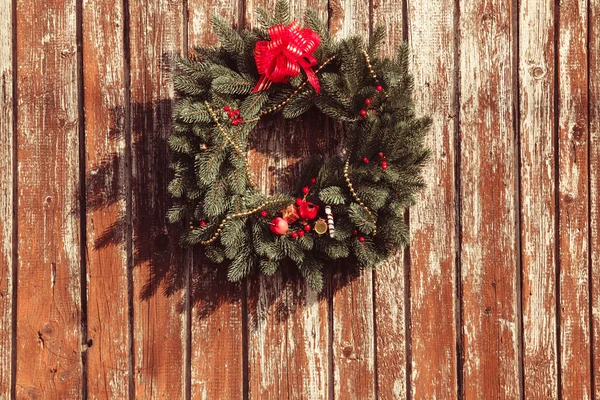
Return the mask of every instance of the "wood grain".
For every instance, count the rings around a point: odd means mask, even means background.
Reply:
[[[592,336],[592,370],[593,374],[592,381],[592,398],[599,399],[600,395],[600,264],[600,109],[598,105],[600,101],[600,1],[591,1],[589,9],[589,42],[588,46],[589,52],[589,112],[590,140],[589,144],[590,192],[590,224],[591,278],[591,301],[592,311],[590,320]]]
[[[176,227],[166,224],[165,214],[172,203],[166,189],[172,173],[169,169],[169,155],[166,140],[170,133],[173,92],[170,68],[172,57],[183,49],[183,1],[130,0],[131,92],[131,105],[133,173],[132,184],[133,200],[132,204],[134,268],[133,308],[135,393],[135,398],[183,398],[185,390],[185,345],[187,336],[183,303],[186,272],[183,263],[183,253],[178,246]]]
[[[587,0],[567,0],[560,3],[558,49],[558,83],[559,87],[558,102],[558,172],[559,242],[560,328],[561,396],[566,399],[591,399],[590,330],[589,312],[590,300],[589,286],[588,201],[588,96],[587,63]]]
[[[201,246],[197,246],[194,253],[194,263],[191,275],[191,298],[192,302],[191,329],[191,397],[197,399],[243,399],[243,356],[242,297],[241,285],[228,282],[225,269],[203,263],[201,255]],[[239,2],[229,1],[211,2],[192,0],[188,2],[188,52],[195,46],[217,45],[217,38],[210,25],[211,16],[217,14],[229,19],[235,27],[240,17]]]
[[[427,143],[432,152],[432,156],[423,173],[428,186],[417,196],[417,204],[410,209],[411,244],[410,249],[411,334],[412,364],[412,394],[414,398],[454,398],[457,394],[457,365],[456,342],[459,329],[456,325],[456,308],[457,300],[455,250],[457,244],[455,214],[455,127],[455,51],[454,2],[449,0],[437,3],[425,0],[408,3],[408,40],[411,51],[411,70],[414,74],[415,82],[414,96],[418,115],[430,115],[433,120]],[[382,379],[381,351],[378,351],[379,383]],[[378,322],[378,340],[381,335],[379,327],[388,325]],[[381,279],[378,273],[377,282]]]
[[[375,308],[376,361],[377,389],[378,398],[391,399],[401,399],[409,397],[409,391],[407,387],[407,376],[410,372],[407,368],[407,355],[406,318],[407,306],[404,300],[409,298],[406,292],[409,288],[404,285],[407,277],[409,257],[404,250],[400,250],[395,257],[379,266],[373,271]],[[385,25],[388,38],[382,47],[382,56],[393,58],[396,48],[403,43],[403,17],[402,2],[397,0],[377,0],[373,2],[372,17],[373,25]]]
[[[516,222],[518,218],[516,207],[516,164],[513,104],[513,40],[516,40],[511,11],[516,5],[513,1],[488,0],[482,1],[468,0],[461,3],[459,27],[460,37],[460,147],[461,217],[462,247],[461,252],[462,322],[462,339],[464,360],[463,387],[465,399],[497,398],[518,398],[520,390],[519,375],[519,323],[517,313],[517,241]]]
[[[294,398],[319,399],[326,398],[329,390],[328,375],[328,319],[326,298],[311,290],[294,266],[284,267],[273,277],[253,277],[248,280],[248,364],[249,398],[261,399]],[[334,136],[324,126],[323,119],[306,117],[305,124],[280,121],[267,121],[256,130],[250,152],[250,161],[260,186],[264,193],[271,194],[294,190],[300,175],[300,162],[311,154],[327,155],[337,142]],[[322,17],[327,18],[327,2],[320,0],[291,2],[292,13],[295,20],[302,21],[305,10],[310,7],[316,10]],[[255,24],[254,11],[258,6],[273,11],[276,1],[271,0],[247,1],[245,20],[248,25]]]
[[[17,51],[18,119],[17,126],[19,183],[18,210],[18,276],[17,297],[16,398],[50,398],[73,399],[82,396],[81,321],[80,282],[79,157],[77,57],[75,1],[50,1],[43,2],[21,1],[17,3]]]
[[[8,399],[11,393],[11,372],[12,342],[13,272],[13,185],[14,181],[13,172],[13,56],[13,43],[12,6],[11,2],[5,1],[0,4],[0,143],[4,144],[0,148],[0,307],[0,399]]]
[[[375,340],[374,336],[373,271],[365,268],[358,277],[351,277],[347,273],[335,275],[332,280],[333,308],[333,374],[335,397],[343,399],[350,398],[374,398],[376,393],[375,382]],[[340,1],[330,1],[330,30],[340,37],[347,37],[351,35],[360,35],[367,40],[370,30],[370,12],[368,2]]]
[[[124,23],[122,1],[103,0],[99,2],[84,2],[83,9],[84,101],[85,115],[87,243],[88,315],[88,393],[101,394],[109,398],[127,398],[129,385],[128,310],[126,206],[127,175],[132,171],[128,168],[125,152],[126,141],[124,128],[125,86],[123,27]]]
[[[556,133],[554,125],[556,111],[554,107],[555,97],[555,47],[554,1],[533,0],[519,4],[519,39],[519,85],[520,89],[519,116],[521,177],[521,234],[523,339],[524,391],[525,398],[558,398],[558,356],[557,352],[556,299],[557,282],[556,271],[557,262],[556,255],[556,214],[555,199],[557,187],[555,183],[556,163],[554,140]]]

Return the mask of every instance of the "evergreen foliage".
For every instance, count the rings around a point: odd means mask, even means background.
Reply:
[[[216,263],[227,263],[229,280],[238,280],[255,271],[271,276],[285,260],[291,260],[314,290],[322,290],[325,266],[332,260],[349,258],[352,264],[371,268],[408,242],[408,230],[403,218],[404,210],[414,203],[414,193],[424,185],[420,170],[430,154],[424,145],[424,136],[430,124],[430,118],[416,116],[412,99],[413,80],[408,68],[408,47],[400,46],[392,59],[379,57],[381,43],[386,39],[384,27],[375,29],[368,44],[359,36],[336,41],[331,37],[324,23],[312,9],[305,14],[305,26],[320,34],[321,43],[314,54],[320,64],[333,57],[317,74],[322,92],[318,96],[310,85],[304,85],[296,95],[291,95],[306,79],[303,73],[284,84],[275,84],[261,92],[251,93],[259,79],[254,60],[254,48],[259,40],[269,40],[267,28],[279,23],[288,24],[292,19],[288,4],[280,1],[273,11],[258,10],[259,28],[241,32],[232,29],[225,20],[216,17],[211,21],[222,45],[217,48],[197,48],[194,59],[179,59],[174,83],[179,99],[174,111],[174,134],[169,138],[174,176],[168,188],[177,203],[166,215],[171,223],[190,222],[192,226],[180,237],[183,245],[195,245],[204,242],[206,257]],[[298,118],[314,107],[327,116],[347,123],[345,156],[309,160],[304,167],[297,192],[268,197],[252,187],[245,170],[246,162],[230,141],[234,140],[242,152],[247,148],[247,136],[256,125],[255,121],[232,126],[224,107],[239,109],[242,120],[250,120],[285,101],[279,112],[283,118]],[[273,234],[270,229],[271,219],[303,195],[301,190],[313,177],[317,178],[305,200],[320,205],[319,218],[325,218],[325,205],[331,206],[335,220],[335,236],[317,234],[313,229],[300,237]],[[371,100],[370,108],[377,112],[361,115],[367,98]],[[353,194],[344,174],[344,167],[348,159],[348,177],[359,200]],[[378,79],[372,77],[364,50]],[[228,132],[223,134],[211,112]],[[380,152],[385,155],[386,169],[382,168]],[[261,216],[263,210],[269,217]]]

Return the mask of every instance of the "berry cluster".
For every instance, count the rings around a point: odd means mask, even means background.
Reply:
[[[228,106],[224,106],[223,110],[225,111],[230,119],[232,124],[235,126],[239,125],[243,120],[241,116],[240,115],[240,110],[238,109],[233,110]]]

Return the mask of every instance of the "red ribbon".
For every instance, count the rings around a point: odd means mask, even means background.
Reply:
[[[304,70],[310,83],[318,94],[320,91],[320,86],[317,76],[311,67],[316,65],[318,60],[312,55],[320,43],[320,36],[310,28],[299,29],[300,25],[296,20],[287,26],[282,24],[271,27],[267,30],[272,41],[259,41],[256,45],[254,54],[257,68],[261,78],[251,93],[258,92],[269,88],[272,83],[284,83],[291,77],[297,76],[300,72],[300,67]]]

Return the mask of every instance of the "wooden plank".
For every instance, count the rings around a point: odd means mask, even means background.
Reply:
[[[376,351],[377,359],[376,374],[377,394],[379,398],[390,399],[403,399],[409,397],[409,390],[407,386],[407,376],[410,372],[407,368],[406,308],[405,299],[407,299],[405,281],[407,277],[409,256],[401,249],[395,257],[377,267],[373,273],[375,302]],[[374,26],[380,24],[385,25],[388,38],[382,47],[382,56],[393,57],[396,49],[403,41],[403,17],[402,2],[397,0],[375,0],[372,5],[372,17]]]
[[[511,11],[516,5],[513,1],[497,0],[466,0],[461,2],[459,27],[460,57],[460,110],[461,214],[462,247],[461,251],[462,327],[464,396],[468,399],[497,398],[518,398],[520,390],[518,320],[516,223],[518,216],[516,209],[516,161],[514,133],[513,46],[515,35]]]
[[[82,394],[80,271],[79,172],[78,91],[77,82],[76,1],[49,0],[45,2],[21,1],[17,3],[17,49],[18,121],[17,125],[19,185],[18,210],[18,276],[17,301],[16,398],[79,398]]]
[[[591,399],[590,330],[589,312],[590,300],[589,286],[588,201],[588,102],[587,57],[587,0],[567,0],[561,2],[559,11],[558,64],[558,161],[559,253],[560,347],[561,383],[560,392],[563,398]]]
[[[171,177],[168,148],[166,141],[171,129],[171,114],[173,93],[170,69],[170,59],[183,48],[183,1],[130,0],[131,94],[132,147],[133,167],[132,187],[133,197],[132,206],[134,270],[133,329],[135,398],[183,398],[185,390],[185,375],[186,329],[182,290],[185,286],[187,272],[183,265],[183,253],[177,247],[178,234],[172,230],[176,227],[167,225],[165,214],[171,203],[166,187]]]
[[[194,253],[194,264],[191,276],[191,302],[192,306],[191,335],[191,398],[200,399],[242,399],[244,386],[243,377],[243,356],[242,294],[241,285],[228,282],[225,268],[218,269],[214,266],[203,264],[201,256],[201,246],[197,246]],[[188,51],[192,50],[193,46],[217,45],[216,35],[211,28],[210,21],[211,16],[217,14],[229,19],[234,27],[240,18],[239,2],[230,1],[208,2],[201,0],[188,0]]]
[[[13,261],[13,162],[13,48],[12,3],[4,0],[0,5],[0,143],[4,143],[0,149],[0,244],[0,307],[0,399],[8,399],[11,394],[11,380],[12,336],[13,328],[12,321],[13,293],[12,289]]]
[[[329,390],[328,374],[329,370],[328,355],[328,319],[326,298],[307,287],[302,277],[294,272],[280,273],[271,278],[254,277],[248,281],[248,364],[249,398],[295,398],[322,399],[327,397]],[[255,136],[262,139],[252,144],[250,152],[251,163],[262,191],[271,194],[295,189],[299,175],[298,162],[312,154],[327,154],[336,140],[323,131],[323,120],[306,118],[301,122],[270,122],[260,127]],[[305,9],[310,7],[318,11],[326,19],[327,2],[320,0],[290,2],[296,20],[302,21]],[[272,0],[247,2],[245,21],[252,23],[256,6],[272,10],[276,2]]]
[[[455,113],[454,88],[455,60],[454,2],[450,0],[435,3],[425,0],[408,3],[408,40],[411,47],[411,64],[415,79],[415,89],[414,96],[418,115],[431,115],[433,122],[428,138],[428,145],[433,154],[424,171],[427,186],[417,197],[418,204],[410,209],[410,227],[411,233],[410,264],[411,360],[412,366],[411,393],[414,398],[441,398],[448,399],[457,397],[457,365],[456,342],[459,329],[456,325],[456,272],[455,251],[457,242],[455,220]],[[389,386],[382,383],[385,370],[381,363],[385,353],[378,348],[378,380],[382,388]],[[378,340],[380,335],[379,310],[377,310]],[[394,286],[390,284],[388,291],[393,292]],[[390,294],[376,298],[390,298]],[[377,273],[377,283],[382,278]]]
[[[98,2],[84,2],[83,8],[84,104],[85,108],[86,150],[87,269],[88,289],[88,348],[87,352],[88,382],[88,393],[92,396],[99,396],[111,398],[126,398],[128,394],[129,378],[128,319],[128,279],[126,233],[126,183],[128,170],[125,157],[125,144],[124,117],[125,101],[123,23],[122,1],[105,0]]]
[[[591,240],[590,244],[591,258],[591,300],[592,312],[590,320],[593,344],[592,353],[593,357],[592,362],[592,392],[595,399],[600,398],[600,268],[600,108],[596,105],[600,104],[600,1],[591,1],[589,9],[589,42],[588,46],[589,52],[589,101],[590,135],[589,151],[590,185],[590,231],[589,236]]]
[[[554,0],[533,0],[519,4],[519,26],[524,27],[519,33],[519,53],[520,121],[521,199],[522,293],[524,398],[558,398],[558,369],[556,311],[556,272],[556,214],[555,201],[556,191],[555,126],[554,91],[556,83],[554,77],[555,47]]]
[[[362,270],[358,277],[351,277],[346,274],[342,275],[336,275],[332,278],[333,326],[333,379],[335,397],[340,399],[353,398],[374,398],[376,393],[375,382],[375,345],[373,294],[373,270]],[[331,31],[341,37],[346,37],[352,35],[360,35],[368,39],[370,12],[368,2],[348,1],[330,1],[330,11],[329,22]]]

